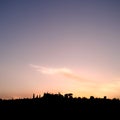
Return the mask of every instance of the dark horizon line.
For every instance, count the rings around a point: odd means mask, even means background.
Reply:
[[[42,94],[37,94],[33,93],[32,96],[33,97],[25,97],[13,98],[15,97],[10,98],[6,99],[8,98],[0,98],[0,100],[16,100],[29,99],[38,99],[42,98],[47,94],[54,96],[60,96],[68,98],[72,98],[83,99],[103,99],[116,100],[120,100],[120,98],[115,98],[117,97],[111,98],[107,98],[107,96],[99,97],[94,97],[92,94],[89,98],[84,96],[83,97],[79,96],[77,97],[73,97],[73,93],[69,93],[61,94],[60,92],[56,93],[44,92],[42,96],[40,95]]]

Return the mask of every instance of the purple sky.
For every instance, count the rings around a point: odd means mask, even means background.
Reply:
[[[88,97],[92,95],[97,96],[103,96],[105,95],[109,97],[120,97],[119,91],[120,87],[120,0],[1,0],[0,3],[0,98],[23,97],[30,97],[34,93],[38,94],[38,93],[42,94],[44,92],[62,92],[60,93],[72,92],[76,96],[84,96]]]

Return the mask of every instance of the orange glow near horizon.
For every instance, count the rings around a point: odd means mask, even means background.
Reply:
[[[120,86],[119,78],[115,79],[116,78],[111,78],[111,80],[107,81],[106,80],[107,76],[106,78],[102,77],[98,79],[98,76],[94,77],[94,71],[92,76],[92,72],[87,75],[87,71],[85,75],[85,69],[83,73],[83,71],[81,71],[81,75],[78,71],[79,70],[75,70],[65,67],[59,67],[61,68],[53,67],[48,67],[30,64],[29,68],[28,68],[30,71],[29,75],[28,73],[24,73],[24,78],[23,76],[19,79],[23,79],[27,83],[26,90],[25,88],[21,91],[18,90],[23,86],[21,86],[15,93],[15,91],[7,93],[4,93],[4,95],[1,94],[1,98],[7,98],[5,99],[12,98],[24,98],[22,97],[28,98],[26,97],[31,98],[33,93],[42,95],[47,92],[52,93],[56,93],[56,94],[60,92],[62,94],[69,93],[73,93],[73,96],[76,97],[85,97],[89,98],[90,96],[99,97],[107,96],[109,98],[119,97],[119,95],[118,91],[120,90],[119,86]],[[25,75],[28,74],[28,76]],[[13,88],[12,88],[13,90],[15,89]]]

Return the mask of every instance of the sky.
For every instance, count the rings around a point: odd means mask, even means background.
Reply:
[[[11,98],[15,98],[32,97],[33,93],[41,95],[46,92],[52,93],[56,93],[60,92],[62,94],[69,93],[73,93],[73,97],[88,97],[92,96],[97,97],[102,97],[106,96],[109,98],[120,98],[120,29],[120,0],[0,0],[0,98],[8,99]]]

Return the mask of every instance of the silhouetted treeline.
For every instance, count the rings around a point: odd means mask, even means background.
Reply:
[[[25,119],[32,118],[37,119],[35,118],[43,119],[47,119],[45,118],[52,119],[76,119],[81,119],[85,118],[94,119],[103,119],[114,118],[120,119],[120,100],[118,99],[107,99],[107,97],[106,96],[102,98],[94,98],[94,96],[91,96],[89,99],[85,97],[81,98],[82,97],[75,98],[72,93],[70,93],[63,95],[59,93],[57,94],[44,93],[44,95],[42,96],[33,94],[33,96],[32,98],[14,99],[4,100],[0,99],[0,115],[5,118],[6,117],[15,118],[15,116],[22,119],[27,118]]]

